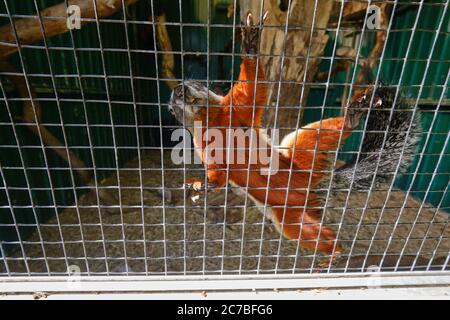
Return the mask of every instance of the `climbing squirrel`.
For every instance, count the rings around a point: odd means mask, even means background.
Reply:
[[[241,29],[242,41],[241,47],[242,55],[239,77],[226,96],[218,95],[199,82],[190,80],[185,81],[174,88],[170,97],[169,110],[182,125],[192,131],[195,149],[207,169],[207,187],[202,180],[189,182],[189,186],[197,189],[225,187],[228,183],[246,193],[257,205],[262,207],[275,226],[286,238],[299,240],[301,246],[329,256],[332,262],[342,250],[333,230],[326,225],[321,224],[321,202],[315,190],[323,179],[325,170],[330,170],[331,161],[340,146],[358,126],[370,108],[367,130],[386,130],[387,122],[395,126],[401,117],[396,113],[389,121],[389,112],[371,110],[382,106],[387,108],[392,100],[392,92],[385,88],[376,91],[374,103],[370,105],[371,89],[366,90],[353,99],[349,106],[345,116],[331,118],[309,124],[284,137],[279,147],[272,146],[262,127],[262,118],[268,97],[268,88],[261,63],[257,63],[257,58],[261,27],[267,15],[267,11],[258,24],[254,23],[252,14],[248,13]],[[370,171],[377,163],[372,153],[378,153],[381,149],[383,139],[378,136],[367,134],[364,141],[363,155],[356,164],[350,164],[336,171],[335,178],[339,185],[346,186],[351,180],[352,166],[357,168],[355,187],[366,187],[371,177]],[[388,138],[382,153],[376,181],[385,181],[388,177],[384,174],[395,167],[384,162],[394,160],[400,146],[394,140],[392,131]],[[245,146],[236,151],[232,159],[227,152],[231,144],[229,132],[230,128],[235,130],[244,129],[254,130],[254,134],[246,135],[239,141]],[[277,157],[278,169],[275,173],[265,174],[263,169],[271,170],[271,163],[263,163],[254,148],[265,149],[271,157]],[[215,130],[214,139],[218,138],[217,129],[221,133],[223,149],[208,150],[208,132],[211,128]],[[212,155],[220,154],[225,161],[218,163],[210,160]],[[201,123],[201,135],[194,133],[194,122]],[[406,134],[395,133],[395,139],[399,139]],[[236,161],[238,153],[245,161]],[[408,120],[403,117],[401,121]]]

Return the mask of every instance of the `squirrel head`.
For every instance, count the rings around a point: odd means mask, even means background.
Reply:
[[[206,121],[206,114],[207,108],[214,108],[221,104],[223,97],[207,89],[204,85],[197,81],[187,80],[175,87],[172,92],[169,104],[169,110],[181,124],[187,127],[192,127],[195,121]]]

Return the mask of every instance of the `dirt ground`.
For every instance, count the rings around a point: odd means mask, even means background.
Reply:
[[[101,186],[116,186],[108,190],[121,199],[116,208],[99,210],[94,192],[89,193],[79,198],[79,207],[62,210],[60,214],[40,226],[40,234],[36,231],[24,245],[29,271],[39,273],[66,273],[68,265],[78,265],[82,272],[120,274],[200,274],[271,273],[314,272],[320,257],[314,258],[314,252],[301,250],[297,242],[284,239],[249,199],[245,208],[245,199],[230,191],[226,194],[228,207],[224,210],[225,192],[210,192],[195,203],[182,188],[184,176],[182,167],[172,165],[169,152],[164,155],[164,175],[161,169],[160,152],[142,154],[140,171],[137,158],[120,169],[120,190],[115,175],[101,182]],[[343,209],[347,193],[339,195],[330,199],[324,221],[335,230],[344,249],[343,258],[332,271],[356,271],[374,264],[378,266],[383,258],[383,271],[397,265],[406,268],[430,265],[438,267],[445,261],[450,249],[450,238],[449,215],[426,205],[419,211],[422,202],[409,198],[401,215],[399,214],[405,195],[402,191],[394,191],[391,195],[383,212],[382,208],[386,197],[386,192],[373,192],[365,211],[366,193],[352,193],[344,215]],[[24,259],[8,260],[10,272],[27,272]],[[186,171],[186,178],[203,174],[201,167],[189,167]],[[20,259],[23,253],[19,250],[13,256]],[[163,176],[165,189],[163,198],[161,188]],[[141,171],[144,189],[139,188]]]

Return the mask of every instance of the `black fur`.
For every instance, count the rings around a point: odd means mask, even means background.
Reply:
[[[359,110],[363,109],[368,116],[367,124],[359,158],[356,164],[356,155],[351,162],[336,170],[333,182],[333,189],[348,189],[353,181],[352,189],[361,190],[369,190],[373,184],[373,189],[384,189],[392,182],[398,165],[400,163],[397,173],[401,174],[405,172],[411,164],[417,151],[420,129],[420,111],[416,110],[414,119],[412,119],[414,111],[412,106],[406,103],[399,94],[393,107],[396,89],[380,85],[376,90],[371,105],[372,92],[368,93],[358,101],[351,103],[348,109]],[[387,136],[383,149],[382,147],[386,132]],[[365,116],[360,122],[365,123]],[[406,142],[402,157],[402,149]],[[372,180],[376,172],[375,182]],[[393,113],[390,120],[391,109]],[[408,135],[410,124],[411,128]]]

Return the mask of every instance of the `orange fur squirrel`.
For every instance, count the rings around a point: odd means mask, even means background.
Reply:
[[[285,137],[281,145],[284,151],[271,148],[261,129],[262,118],[268,95],[264,73],[260,63],[258,67],[256,57],[260,31],[258,27],[254,26],[250,12],[247,16],[246,26],[242,28],[242,45],[243,59],[238,80],[227,95],[222,97],[214,93],[198,82],[186,81],[175,88],[172,93],[169,109],[181,123],[188,127],[192,128],[194,121],[200,121],[203,125],[201,138],[208,128],[216,128],[222,132],[225,147],[229,144],[226,128],[254,128],[256,133],[251,144],[273,150],[279,158],[279,170],[269,176],[261,173],[261,169],[269,167],[262,164],[258,156],[256,163],[251,163],[250,137],[245,136],[245,162],[240,164],[235,161],[227,161],[223,163],[215,163],[207,160],[207,139],[194,137],[194,143],[207,169],[207,182],[217,187],[224,187],[228,182],[245,190],[253,201],[263,205],[267,203],[267,213],[277,228],[287,239],[298,239],[302,247],[313,250],[317,247],[318,252],[330,255],[341,253],[341,248],[332,229],[325,225],[320,225],[321,219],[318,207],[320,203],[314,190],[325,174],[319,171],[326,169],[329,155],[328,151],[337,151],[342,129],[342,143],[359,122],[360,113],[350,112],[347,118],[340,117],[332,118],[310,124]],[[237,159],[227,159],[227,147],[213,152],[223,152],[223,159],[232,160]],[[194,188],[198,190],[202,182],[194,182]],[[293,162],[291,171],[291,158]]]

